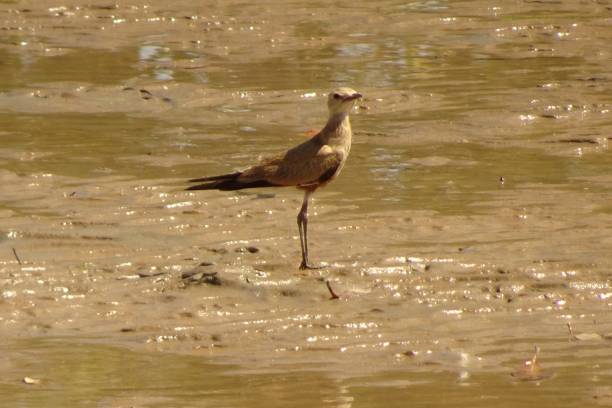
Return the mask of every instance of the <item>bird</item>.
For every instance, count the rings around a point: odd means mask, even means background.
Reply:
[[[297,217],[297,221],[300,238],[302,260],[299,268],[303,270],[321,268],[310,263],[308,251],[308,208],[311,197],[316,190],[330,183],[339,175],[346,162],[351,148],[352,134],[349,115],[358,100],[363,95],[348,87],[339,87],[328,94],[327,101],[329,116],[323,129],[306,141],[282,153],[263,159],[258,163],[243,170],[225,174],[191,179],[188,183],[201,183],[189,187],[185,190],[211,190],[230,191],[254,188],[275,187],[287,187],[292,186],[304,191],[303,201]]]

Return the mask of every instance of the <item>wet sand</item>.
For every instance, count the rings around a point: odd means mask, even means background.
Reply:
[[[607,147],[612,131],[609,63],[610,9],[606,4],[524,2],[492,7],[488,2],[352,3],[335,14],[323,6],[295,1],[281,9],[274,1],[251,6],[233,2],[196,6],[185,0],[166,7],[163,2],[79,5],[76,1],[59,6],[45,1],[0,5],[0,229],[0,333],[3,347],[0,405],[45,406],[53,398],[55,405],[146,406],[256,405],[391,406],[520,406],[584,406],[612,404],[610,344],[611,339],[612,161]],[[232,170],[298,143],[325,123],[325,93],[339,84],[352,86],[367,96],[352,116],[355,141],[342,177],[316,195],[310,226],[312,260],[327,265],[323,270],[299,272],[299,242],[295,220],[302,194],[292,189],[185,193],[185,179]],[[512,377],[538,345],[544,376]],[[332,300],[326,281],[340,297]],[[23,384],[25,376],[41,383]]]

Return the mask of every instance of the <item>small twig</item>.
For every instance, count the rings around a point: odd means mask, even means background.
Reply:
[[[573,329],[570,322],[568,322],[567,325],[569,332],[570,337],[570,341],[574,341],[578,339],[577,338],[573,331]]]
[[[12,250],[15,257],[19,265],[23,265],[23,264],[20,258],[17,253],[16,249],[13,246]]]
[[[340,299],[340,297],[336,294],[332,288],[329,280],[326,280],[326,285],[331,295],[331,300]]]
[[[540,351],[540,350],[539,346],[535,345],[534,348],[534,354],[531,360],[532,368],[538,366],[537,358]]]
[[[145,273],[147,272],[139,272],[137,273],[138,277],[143,278],[155,277],[157,276],[164,275],[168,272]]]

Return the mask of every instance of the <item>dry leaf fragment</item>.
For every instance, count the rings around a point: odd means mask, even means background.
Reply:
[[[28,377],[27,376],[23,378],[23,382],[26,384],[31,385],[36,385],[40,384],[41,380],[36,378]]]
[[[574,336],[576,340],[584,341],[593,340],[602,340],[602,336],[596,333],[581,333]]]
[[[568,321],[567,325],[569,332],[570,336],[570,340],[575,341],[581,341],[598,340],[602,340],[602,336],[597,333],[584,333],[574,334],[571,324]]]
[[[538,355],[540,350],[538,346],[535,346],[534,356],[530,359],[525,361],[521,367],[515,371],[511,373],[512,376],[521,381],[537,381],[545,379],[552,377],[553,373],[546,370],[542,369],[538,361]]]

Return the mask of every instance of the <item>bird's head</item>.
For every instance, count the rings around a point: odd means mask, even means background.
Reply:
[[[350,88],[345,87],[341,87],[332,91],[328,96],[328,107],[330,116],[343,113],[348,114],[351,110],[358,99],[362,97],[362,95],[354,90]]]

